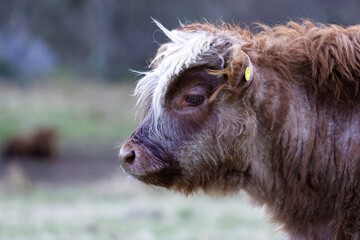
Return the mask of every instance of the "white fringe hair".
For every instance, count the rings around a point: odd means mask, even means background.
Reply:
[[[162,114],[165,100],[165,95],[169,86],[176,77],[184,70],[195,66],[206,65],[207,61],[205,56],[216,55],[224,62],[223,56],[217,53],[218,46],[222,46],[226,43],[236,41],[239,45],[239,39],[235,40],[231,35],[224,33],[226,32],[216,34],[211,32],[203,31],[195,31],[167,30],[162,24],[155,20],[154,21],[159,28],[171,41],[165,44],[165,50],[159,53],[154,59],[150,65],[150,68],[157,60],[162,59],[157,67],[147,72],[137,72],[140,74],[145,76],[139,80],[135,90],[135,95],[137,98],[137,108],[142,114],[143,118],[148,112],[150,110],[156,125]]]

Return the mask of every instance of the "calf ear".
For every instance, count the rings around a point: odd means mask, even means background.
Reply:
[[[253,65],[248,55],[242,50],[240,45],[234,44],[230,49],[231,53],[230,54],[230,58],[228,61],[225,71],[228,78],[228,82],[231,87],[234,88],[238,87],[242,81],[252,81],[254,76],[254,70]]]

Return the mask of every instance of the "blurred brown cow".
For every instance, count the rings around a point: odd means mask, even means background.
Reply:
[[[4,143],[2,153],[4,158],[9,160],[14,158],[25,157],[34,159],[51,160],[55,160],[58,153],[58,144],[57,146],[58,134],[56,129],[47,127],[45,128],[40,128],[32,132],[19,134],[10,138]]]

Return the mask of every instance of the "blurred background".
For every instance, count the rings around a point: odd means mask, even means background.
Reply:
[[[136,240],[175,239],[279,239],[283,237],[277,230],[278,226],[269,222],[264,209],[252,206],[249,200],[240,194],[223,198],[216,198],[199,195],[186,197],[154,187],[147,187],[127,178],[120,168],[117,158],[117,146],[130,135],[136,124],[134,109],[134,100],[131,95],[136,83],[136,76],[128,69],[145,70],[160,43],[167,41],[150,18],[156,19],[171,29],[182,23],[206,20],[215,23],[221,21],[240,24],[259,22],[273,25],[306,18],[316,21],[345,25],[358,24],[360,20],[360,2],[356,0],[270,0],[218,1],[214,0],[182,1],[139,0],[135,1],[113,0],[14,0],[10,1],[0,0],[0,144],[1,148],[0,165],[0,239],[63,239],[132,239]]]

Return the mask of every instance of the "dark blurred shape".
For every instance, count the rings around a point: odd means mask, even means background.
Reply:
[[[55,128],[45,127],[47,128],[41,128],[29,133],[20,133],[17,135],[12,137],[5,141],[2,152],[4,159],[8,160],[19,159],[41,160],[46,161],[55,161],[58,154],[58,134]]]
[[[159,44],[164,42],[164,37],[152,22],[151,18],[157,19],[170,29],[179,26],[179,22],[190,22],[207,20],[215,23],[221,21],[232,23],[249,24],[256,22],[266,23],[272,25],[286,22],[290,19],[297,20],[301,18],[309,18],[316,22],[336,23],[343,25],[352,25],[360,22],[360,0],[296,0],[292,1],[280,0],[245,0],[241,1],[231,0],[218,1],[214,0],[183,1],[171,0],[166,1],[156,0],[151,1],[145,0],[130,1],[122,0],[39,0],[35,1],[27,0],[0,0],[0,38],[10,40],[0,40],[0,76],[10,76],[33,77],[43,71],[46,75],[54,63],[58,74],[70,72],[105,79],[126,79],[130,74],[129,69],[143,70],[147,65],[146,60],[152,58]],[[22,45],[16,48],[22,54],[16,56],[15,60],[7,55],[13,52],[8,49],[9,41],[19,41],[19,37]],[[33,59],[28,61],[22,57]],[[38,62],[43,64],[32,65]],[[3,46],[1,41],[6,41]]]

